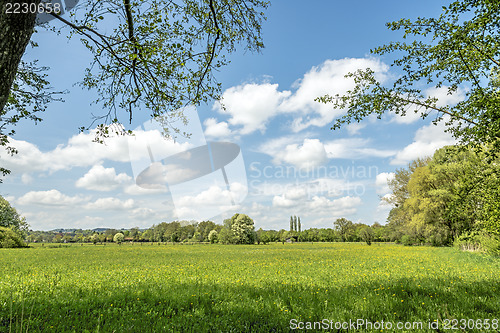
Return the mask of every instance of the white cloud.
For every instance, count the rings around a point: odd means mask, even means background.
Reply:
[[[293,187],[288,187],[285,192],[281,195],[277,195],[273,197],[272,203],[273,207],[291,207],[296,206],[307,198],[308,195],[306,186],[299,187],[298,185]]]
[[[117,189],[125,183],[129,182],[133,179],[125,173],[116,174],[115,168],[105,168],[101,165],[95,165],[81,178],[75,182],[76,187],[83,188],[88,190],[103,191],[109,191]]]
[[[278,114],[278,107],[284,98],[288,97],[291,93],[287,91],[282,92],[278,91],[278,84],[264,83],[260,84],[251,83],[229,88],[222,94],[222,106],[219,102],[214,104],[214,109],[218,110],[222,113],[226,113],[230,115],[229,124],[243,127],[239,130],[241,134],[249,134],[258,130],[265,132],[268,120]]]
[[[151,220],[157,218],[157,213],[153,210],[149,208],[148,208],[140,207],[142,208],[137,208],[132,211],[131,213],[134,218],[138,220]]]
[[[370,68],[375,71],[377,78],[383,82],[389,67],[379,60],[366,58],[347,58],[338,60],[327,60],[319,66],[314,66],[300,79],[293,84],[294,92],[286,90],[280,91],[277,84],[272,84],[268,82],[260,83],[248,83],[227,89],[222,96],[223,109],[220,103],[215,103],[213,108],[221,113],[229,114],[229,124],[235,126],[242,126],[239,130],[239,134],[249,134],[258,130],[265,132],[268,121],[279,114],[292,114],[296,116],[291,125],[293,131],[298,132],[311,126],[322,127],[328,125],[336,117],[342,115],[345,111],[334,109],[331,104],[325,104],[314,101],[315,99],[327,94],[332,95],[344,93],[354,85],[353,80],[345,78],[345,74],[361,69]],[[225,125],[219,125],[220,132],[227,132]],[[210,125],[217,126],[212,120]]]
[[[349,135],[353,136],[354,135],[360,134],[360,131],[367,126],[366,123],[351,123],[350,125],[349,123],[346,127],[347,130]]]
[[[95,202],[89,203],[85,206],[86,209],[97,210],[126,210],[131,209],[135,207],[135,203],[133,199],[128,199],[123,201],[116,198],[108,197],[106,198],[98,198]]]
[[[195,209],[201,206],[224,205],[233,201],[238,201],[237,198],[244,197],[247,192],[247,187],[239,183],[235,182],[230,184],[230,190],[224,189],[219,186],[212,186],[196,195],[193,196],[187,195],[176,200],[175,203],[176,209],[183,207],[191,207]]]
[[[382,172],[376,176],[375,184],[377,188],[377,193],[380,194],[386,194],[391,191],[388,185],[388,181],[394,179],[395,173],[391,172],[390,173],[384,172]]]
[[[21,177],[21,179],[22,183],[26,185],[27,184],[29,184],[33,182],[33,178],[30,174],[24,173]]]
[[[296,132],[304,129],[310,126],[315,126],[322,127],[329,124],[333,119],[344,113],[344,111],[334,109],[331,104],[325,104],[314,101],[317,98],[327,94],[333,96],[336,94],[342,94],[353,87],[353,80],[345,78],[345,75],[356,70],[370,68],[375,72],[378,79],[384,81],[385,75],[389,67],[380,61],[375,59],[359,58],[347,58],[338,60],[327,60],[319,66],[314,66],[310,71],[305,74],[303,78],[295,82],[294,86],[297,90],[280,105],[280,109],[286,112],[298,112],[306,117],[299,117],[295,119],[292,128]]]
[[[80,133],[70,138],[66,144],[59,145],[51,151],[43,152],[34,144],[26,141],[17,140],[10,138],[10,144],[18,150],[18,154],[10,156],[4,150],[0,150],[0,158],[5,168],[12,170],[13,174],[36,172],[53,172],[61,170],[68,170],[74,167],[87,167],[102,163],[103,161],[126,162],[142,159],[151,151],[156,160],[188,149],[190,145],[186,143],[182,144],[177,143],[172,140],[167,140],[158,130],[146,131],[136,131],[134,136],[116,136],[108,138],[104,144],[92,142],[95,137],[95,130],[88,133]]]
[[[17,203],[21,205],[29,205],[33,204],[37,205],[56,206],[72,206],[80,204],[83,202],[88,201],[89,197],[73,196],[73,197],[65,195],[57,190],[53,189],[46,191],[31,191],[25,194],[17,199]]]
[[[207,137],[214,138],[219,138],[217,139],[229,137],[232,133],[230,129],[229,128],[228,123],[223,121],[221,122],[217,122],[216,118],[209,118],[204,121],[204,124],[206,128],[204,132]]]
[[[280,164],[283,162],[291,164],[299,168],[306,169],[323,165],[327,162],[327,156],[324,145],[317,139],[305,139],[301,145],[295,144],[288,144],[281,150],[273,152],[274,157],[273,162],[276,164]]]
[[[432,156],[436,150],[444,146],[456,144],[457,140],[449,133],[445,132],[446,127],[443,120],[436,125],[432,124],[424,126],[417,130],[413,142],[397,153],[395,157],[391,162],[392,165],[404,165],[418,158],[422,158]]]
[[[163,193],[167,193],[168,191],[166,186],[158,186],[158,188],[152,188],[150,189],[141,187],[135,184],[130,184],[124,188],[124,193],[131,195],[147,195]]]
[[[317,213],[323,214],[327,213],[331,216],[344,216],[353,214],[357,211],[357,207],[361,205],[362,201],[360,197],[345,196],[337,199],[331,200],[323,196],[314,196],[308,204],[309,208],[313,210]]]
[[[325,143],[325,149],[327,153],[328,158],[354,159],[358,159],[368,157],[376,157],[383,158],[393,156],[396,154],[396,151],[390,150],[386,150],[374,148],[367,147],[371,141],[369,139],[355,138],[347,138],[345,139],[341,139],[330,141]]]

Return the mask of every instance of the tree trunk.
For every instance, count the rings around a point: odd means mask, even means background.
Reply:
[[[20,1],[6,0],[0,0],[0,116],[9,98],[10,89],[15,78],[18,67],[27,45],[34,31],[35,21],[37,15],[36,11],[33,13],[7,13],[8,8],[6,4],[11,4],[20,3]],[[38,6],[41,0],[24,0],[23,3],[33,3]],[[35,6],[28,6],[28,9]],[[15,7],[10,8],[13,11]]]

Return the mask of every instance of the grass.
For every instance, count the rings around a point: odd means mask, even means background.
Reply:
[[[490,331],[500,331],[500,260],[475,254],[460,252],[451,248],[407,247],[389,244],[364,244],[317,243],[313,244],[279,244],[251,246],[195,245],[191,246],[171,245],[75,245],[63,247],[36,246],[29,249],[1,249],[0,257],[3,268],[0,272],[0,332],[282,332],[291,330],[291,322],[309,324],[326,319],[336,322],[347,322],[359,319],[372,322],[422,322],[425,329],[432,320],[438,320],[441,329],[445,319],[489,319]],[[329,327],[326,331],[344,331]],[[469,324],[468,332],[476,324]]]

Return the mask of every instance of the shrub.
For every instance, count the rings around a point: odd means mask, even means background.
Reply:
[[[23,241],[19,233],[17,233],[13,230],[11,228],[1,227],[0,228],[0,248],[16,248],[27,247],[26,243]]]
[[[414,242],[411,236],[407,235],[403,235],[401,238],[401,243],[406,246],[411,246],[415,243]]]

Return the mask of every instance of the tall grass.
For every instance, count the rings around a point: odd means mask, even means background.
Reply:
[[[280,332],[291,330],[290,321],[317,322],[326,319],[338,322],[361,319],[373,322],[429,322],[450,319],[500,319],[500,260],[463,252],[450,248],[408,247],[386,244],[316,244],[274,244],[262,246],[231,246],[215,245],[171,246],[91,245],[56,248],[7,249],[0,251],[0,259],[4,269],[0,271],[0,332],[20,332],[29,328],[29,332]],[[28,317],[25,312],[25,303],[31,308]]]

